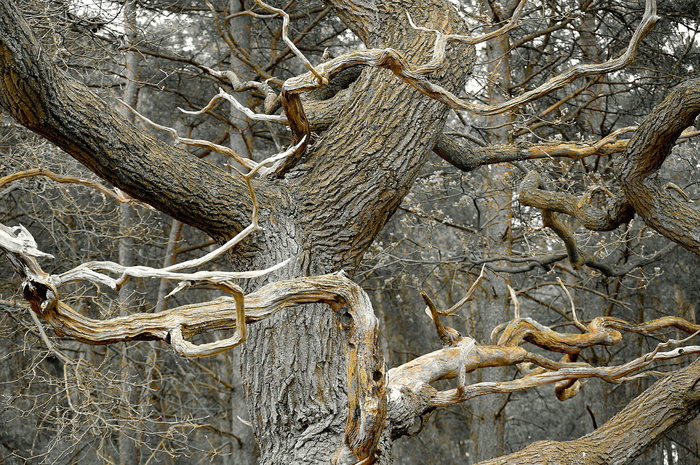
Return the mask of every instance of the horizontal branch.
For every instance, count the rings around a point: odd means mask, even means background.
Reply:
[[[591,143],[575,142],[568,142],[514,145],[501,145],[482,147],[477,147],[466,143],[456,136],[448,134],[441,134],[437,141],[433,150],[439,156],[462,171],[469,172],[481,166],[499,163],[540,159],[563,158],[578,160],[592,156],[607,156],[624,152],[628,145],[630,139],[618,139],[623,135],[634,131],[637,127],[626,127],[615,131],[599,141]]]
[[[388,372],[387,390],[389,394],[389,418],[392,423],[394,436],[399,436],[409,429],[414,420],[434,408],[452,405],[483,395],[515,392],[555,383],[555,393],[561,401],[576,395],[578,388],[576,381],[585,378],[598,378],[608,382],[621,382],[655,362],[672,359],[687,355],[700,354],[700,346],[682,346],[664,352],[669,346],[683,344],[700,333],[700,325],[675,317],[666,317],[639,324],[633,324],[611,317],[596,318],[586,325],[578,323],[581,334],[560,333],[529,318],[517,318],[494,329],[492,337],[501,334],[495,345],[479,345],[474,339],[462,336],[452,328],[447,328],[439,322],[439,314],[427,300],[439,337],[448,347],[419,357]],[[600,345],[609,346],[620,342],[622,338],[620,331],[649,334],[675,327],[691,335],[685,339],[662,342],[653,351],[622,365],[607,367],[594,367],[587,363],[576,362],[579,353],[584,349]],[[508,366],[530,363],[538,367],[510,382],[487,382],[465,385],[466,373],[487,367]],[[566,354],[558,363],[541,355],[529,352],[522,346],[526,341],[546,350]],[[458,387],[440,392],[430,385],[436,381],[458,378]]]
[[[635,212],[623,196],[616,196],[606,189],[601,187],[597,189],[607,195],[608,199],[602,207],[592,205],[591,196],[597,191],[592,189],[580,197],[566,193],[543,190],[539,174],[534,171],[530,171],[521,182],[518,190],[519,200],[522,205],[535,207],[539,209],[567,214],[579,220],[585,228],[595,231],[609,231],[615,229],[621,224],[630,220]]]
[[[700,360],[697,360],[686,368],[670,374],[656,383],[601,427],[578,439],[566,442],[552,441],[542,441],[536,442],[522,450],[509,455],[481,462],[477,465],[532,465],[546,463],[565,463],[569,465],[610,464],[628,464],[672,428],[691,419],[697,414],[700,407]]]
[[[80,185],[93,188],[97,190],[101,193],[121,203],[137,204],[149,208],[153,208],[148,205],[127,196],[122,192],[118,190],[110,189],[97,181],[69,176],[61,175],[44,168],[38,168],[36,169],[31,169],[18,172],[0,178],[0,188],[12,182],[23,179],[35,177],[45,177],[59,183]]]

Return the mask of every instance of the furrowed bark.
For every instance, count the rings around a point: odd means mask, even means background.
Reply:
[[[10,0],[0,0],[0,108],[15,118],[21,124],[57,145],[101,177],[129,194],[182,221],[219,237],[229,237],[248,223],[250,202],[243,181],[208,163],[198,159],[179,149],[171,147],[127,122],[114,108],[99,98],[85,86],[63,75],[45,52]],[[266,188],[267,196],[273,193],[270,188]]]
[[[385,69],[364,69],[343,101],[336,120],[325,130],[302,158],[285,176],[295,201],[292,236],[287,236],[299,246],[297,270],[286,270],[296,276],[322,274],[342,269],[352,274],[365,251],[397,207],[418,174],[444,124],[449,109],[406,84]],[[250,338],[242,348],[242,369],[250,402],[249,407],[261,452],[261,463],[327,463],[337,449],[347,412],[344,381],[343,340],[336,323],[328,318],[328,312],[319,308],[292,313],[283,311],[250,328]],[[462,32],[463,22],[447,2],[377,2],[378,12],[372,18],[371,47],[393,47],[418,66],[431,60],[435,39],[434,34],[412,29],[406,16],[408,10],[416,24],[430,26],[446,32]],[[471,48],[457,44],[448,46],[448,60],[432,78],[454,90],[461,86],[471,66],[474,52]],[[350,29],[369,29],[370,16],[341,13]],[[329,2],[336,11],[355,8],[352,2]],[[389,463],[389,451],[383,448],[379,463]],[[358,24],[350,24],[352,16],[357,18]]]
[[[589,434],[577,440],[565,442],[547,441],[536,442],[519,452],[495,459],[481,462],[477,465],[532,465],[539,464],[596,465],[619,465],[629,463],[673,427],[688,421],[696,416],[700,408],[700,360],[696,360],[693,364],[668,376],[657,382],[601,427]]]
[[[700,111],[700,81],[692,80],[675,87],[665,100],[650,113],[635,133],[624,155],[615,166],[615,172],[627,199],[637,213],[644,219],[645,223],[663,235],[695,253],[700,255],[700,214],[689,206],[685,200],[670,192],[658,178],[657,173],[666,159],[670,154],[674,144],[684,129],[691,125]]]

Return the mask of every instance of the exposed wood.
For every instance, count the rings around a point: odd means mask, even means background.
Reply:
[[[691,419],[697,414],[700,407],[700,359],[686,368],[671,374],[653,385],[609,421],[591,433],[579,439],[567,442],[545,441],[537,442],[520,451],[507,456],[478,463],[478,465],[532,465],[557,464],[578,465],[620,465],[629,463],[643,451],[666,433],[670,428]]]

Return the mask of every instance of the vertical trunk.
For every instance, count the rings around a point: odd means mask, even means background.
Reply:
[[[251,141],[250,120],[238,110],[232,107],[229,119],[231,126],[230,133],[230,148],[243,157],[249,158],[251,154]],[[231,36],[235,41],[237,48],[244,50],[251,50],[251,17],[247,15],[242,15],[232,18],[229,22],[229,29]],[[243,81],[249,80],[252,76],[249,67],[241,61],[232,53],[231,58],[231,70]],[[234,14],[246,10],[245,0],[229,0],[229,14]],[[249,107],[249,92],[236,93],[234,97],[245,107]]]
[[[280,274],[269,279],[326,273],[344,269],[351,274],[365,251],[413,183],[443,126],[448,110],[441,104],[422,95],[385,70],[366,69],[353,85],[353,92],[341,111],[339,119],[316,141],[300,165],[290,171],[285,180],[295,200],[293,208],[275,217],[275,225],[267,225],[264,234],[256,235],[256,240],[269,254],[260,265],[291,257],[297,259]],[[332,312],[321,304],[282,311],[250,328],[249,337],[242,349],[242,368],[249,409],[263,464],[327,464],[342,443],[347,413],[346,346],[342,332]],[[383,28],[367,36],[367,46],[394,47],[407,54],[410,61],[417,64],[427,63],[432,55],[435,35],[413,29],[406,18],[406,9],[415,22],[450,33],[464,33],[461,20],[450,6],[439,2],[393,2],[379,2],[377,13],[382,19]],[[461,87],[473,58],[473,51],[460,45],[450,45],[448,54],[459,54],[461,61],[448,58],[444,69],[434,73],[433,79],[454,91]],[[380,463],[390,463],[387,450]]]
[[[230,426],[231,432],[237,438],[232,438],[230,443],[231,455],[226,457],[224,463],[234,465],[239,464],[256,463],[258,452],[249,419],[240,372],[240,350],[234,350],[232,354],[231,377],[231,384],[237,388],[231,395],[231,422]],[[251,135],[250,120],[242,113],[232,106],[229,117],[230,131],[229,129],[230,148],[243,157],[251,158]],[[228,23],[228,30],[237,48],[241,50],[251,50],[251,17],[247,15],[240,15],[230,19]],[[241,81],[251,80],[252,76],[248,66],[236,58],[235,50],[231,50],[230,68]],[[228,14],[232,15],[246,10],[250,5],[246,5],[246,0],[229,0]],[[235,98],[245,107],[249,107],[250,92],[234,93]]]
[[[595,15],[591,7],[591,0],[580,0],[580,7],[583,12],[583,16],[579,30],[580,36],[579,43],[585,63],[600,63],[604,61],[601,56],[597,38],[598,23]],[[605,113],[603,110],[603,103],[600,98],[604,90],[604,85],[599,82],[599,78],[593,77],[596,82],[592,83],[585,94],[590,101],[586,111],[582,113],[581,118],[583,118],[583,126],[589,130],[586,133],[599,137],[604,136]]]
[[[483,172],[491,192],[484,217],[488,220],[488,224],[480,225],[482,234],[489,245],[488,249],[491,256],[508,256],[511,252],[511,232],[510,227],[512,216],[510,205],[512,199],[511,186],[511,167],[503,165],[488,167],[488,172]],[[509,396],[481,396],[469,403],[473,413],[470,428],[470,439],[473,461],[480,461],[501,455],[505,452],[505,408]],[[508,313],[509,292],[507,287],[510,282],[510,276],[489,273],[485,292],[472,307],[473,320],[476,324],[475,335],[484,343],[489,343],[490,330],[511,317]],[[510,58],[510,40],[508,34],[503,34],[486,43],[486,54],[488,74],[491,78],[488,93],[490,104],[499,104],[509,99],[508,90],[511,86],[512,70]],[[491,145],[512,143],[511,124],[514,120],[512,113],[487,118]],[[518,1],[510,0],[506,2],[489,2],[488,13],[495,24],[506,21],[511,17]],[[505,369],[494,369],[489,371],[480,370],[472,376],[471,382],[494,381],[505,379]]]
[[[132,108],[136,108],[138,97],[138,85],[137,81],[139,57],[137,52],[128,48],[136,43],[137,23],[136,0],[128,0],[124,3],[123,14],[126,46],[124,75],[126,79],[123,90],[122,100]],[[132,206],[123,203],[119,207],[120,238],[119,243],[119,263],[128,266],[134,265],[133,253],[134,243],[131,230],[134,223],[134,211]],[[136,378],[135,368],[131,360],[134,350],[130,350],[128,344],[122,348],[121,361],[121,371],[122,383],[121,398],[125,405],[132,405],[137,398],[134,382]],[[138,447],[135,441],[137,432],[132,429],[123,427],[119,436],[119,465],[126,465],[139,463],[139,456]],[[127,315],[127,309],[133,309],[137,307],[136,290],[133,282],[128,282],[119,290],[119,298],[120,314]],[[123,106],[120,111],[123,116],[133,124],[135,115]]]

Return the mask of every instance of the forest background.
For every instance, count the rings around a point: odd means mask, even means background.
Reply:
[[[637,48],[634,61],[619,70],[585,76],[526,105],[492,117],[461,110],[450,111],[443,133],[471,155],[460,162],[438,147],[421,169],[417,179],[352,275],[369,295],[380,323],[380,347],[388,368],[398,366],[441,347],[420,292],[444,310],[461,300],[476,281],[473,298],[443,322],[463,333],[487,344],[495,327],[521,315],[560,331],[573,331],[577,322],[605,315],[637,324],[671,314],[696,323],[700,289],[696,277],[698,255],[666,239],[637,216],[612,230],[591,231],[580,218],[565,220],[568,242],[544,219],[539,209],[522,201],[528,172],[539,171],[548,189],[583,196],[590,205],[604,204],[613,189],[615,164],[637,126],[676,86],[697,75],[700,2],[667,0],[658,4],[658,20]],[[20,278],[4,263],[0,267],[0,463],[253,464],[259,457],[242,391],[238,348],[204,359],[183,358],[164,343],[150,342],[92,346],[57,336],[28,311],[18,290]],[[258,162],[293,145],[293,133],[277,121],[260,121],[227,104],[214,105],[202,114],[185,114],[202,110],[223,86],[243,105],[260,113],[280,113],[280,102],[266,100],[265,86],[243,85],[250,80],[279,91],[285,80],[308,70],[284,40],[283,20],[253,2],[229,0],[143,0],[105,1],[40,0],[15,2],[42,44],[42,51],[65,73],[89,87],[134,124],[171,145],[178,142],[135,114],[130,107],[159,125],[175,129],[181,138],[215,142]],[[48,273],[59,273],[88,261],[103,260],[161,268],[216,250],[219,240],[108,187],[94,188],[101,179],[61,150],[4,115],[0,129],[0,224],[25,226],[52,259],[40,262]],[[619,384],[593,379],[580,382],[577,395],[561,403],[550,387],[480,397],[427,413],[393,446],[394,463],[471,463],[514,452],[538,440],[571,441],[601,426],[656,380],[656,374],[688,365],[687,358],[654,365],[644,376]],[[491,106],[527,93],[563,71],[579,64],[602,63],[622,55],[644,15],[645,2],[606,0],[527,1],[518,26],[476,47],[476,62],[460,97]],[[73,285],[61,298],[79,312],[99,319],[137,311],[152,311],[218,298],[220,289],[199,288],[169,296],[175,285],[169,280],[132,279],[117,292],[89,284]],[[269,2],[289,14],[289,39],[313,64],[362,48],[361,40],[320,0]],[[695,420],[671,430],[633,464],[699,464],[700,424]],[[660,175],[689,200],[699,200],[697,145],[690,130],[665,162]],[[661,340],[686,337],[676,329],[660,334],[628,334],[620,346],[588,348],[580,358],[596,366],[619,365],[654,350]],[[472,34],[479,35],[507,23],[519,2],[453,1]],[[312,94],[321,102],[351,89],[363,68],[354,66]],[[516,367],[500,367],[466,374],[465,384],[516,378]],[[194,155],[233,172],[240,164],[205,145],[188,148]],[[229,270],[232,264],[225,256],[208,265],[210,269]],[[225,70],[236,73],[236,80],[216,73]],[[440,380],[438,390],[453,385]]]

